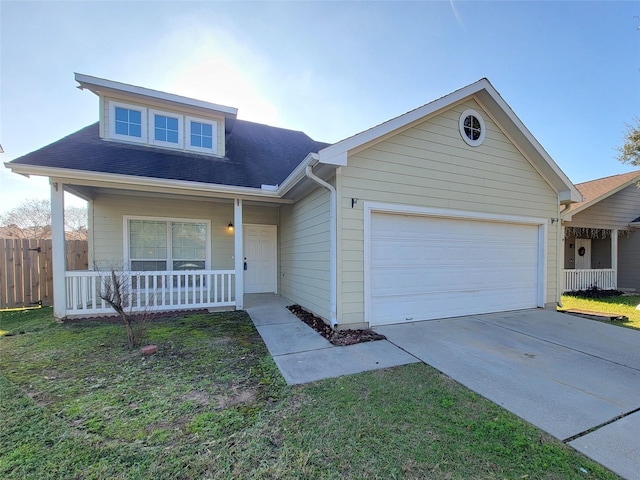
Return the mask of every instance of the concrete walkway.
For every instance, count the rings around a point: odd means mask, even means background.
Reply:
[[[367,342],[350,346],[336,347],[290,312],[286,307],[294,303],[283,297],[271,294],[248,294],[244,296],[245,309],[251,318],[283,376],[289,385],[308,383],[313,381],[372,370],[420,362],[420,360],[410,355],[388,341]]]

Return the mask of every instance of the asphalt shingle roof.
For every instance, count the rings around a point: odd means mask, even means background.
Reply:
[[[607,194],[640,176],[640,171],[634,171],[632,172],[606,177],[578,184],[575,185],[584,198],[584,202],[573,203],[568,210],[567,214],[586,204],[590,203],[604,196],[608,196]]]
[[[226,141],[226,154],[224,158],[105,140],[100,139],[98,122],[38,150],[16,159],[9,163],[80,170],[104,173],[235,186],[260,188],[262,184],[276,185],[281,183],[310,152],[317,152],[329,144],[315,141],[302,132],[273,127],[236,119]]]

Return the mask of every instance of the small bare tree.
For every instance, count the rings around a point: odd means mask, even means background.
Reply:
[[[49,200],[32,198],[26,200],[16,207],[0,215],[0,226],[5,236],[21,239],[44,239],[51,238],[51,209]],[[87,240],[87,208],[71,206],[64,210],[65,235],[67,239],[82,240]]]
[[[127,343],[129,349],[140,347],[145,336],[146,332],[146,323],[150,316],[152,303],[148,298],[142,310],[134,311],[135,298],[131,277],[126,271],[111,268],[108,274],[101,276],[100,281],[100,298],[107,302],[120,318],[125,326],[127,334]]]

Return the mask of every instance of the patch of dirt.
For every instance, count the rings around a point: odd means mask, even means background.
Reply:
[[[184,400],[190,400],[199,405],[204,406],[208,406],[210,403],[210,396],[207,392],[197,391],[194,390],[184,395]]]
[[[299,304],[286,307],[295,315],[305,323],[319,333],[331,343],[337,346],[345,346],[372,341],[387,339],[384,335],[379,334],[369,329],[348,330],[335,330],[325,323],[323,320],[302,308]]]
[[[257,389],[249,388],[241,390],[234,388],[228,395],[225,395],[216,397],[216,404],[219,409],[224,409],[241,404],[254,404],[257,399]]]
[[[147,312],[135,315],[133,315],[134,322],[142,320],[146,321],[169,320],[179,320],[189,315],[196,314],[203,314],[210,313],[205,309],[196,309],[192,310],[167,311],[153,312]],[[113,313],[108,315],[92,316],[81,317],[65,318],[63,322],[65,324],[80,324],[90,322],[102,322],[112,324],[122,324],[122,319]]]

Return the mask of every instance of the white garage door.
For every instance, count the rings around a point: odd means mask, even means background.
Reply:
[[[370,325],[378,325],[538,307],[539,270],[538,265],[540,254],[537,225],[532,225],[393,214],[372,213],[371,217],[369,306],[368,313]]]

